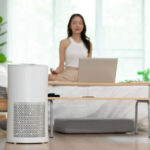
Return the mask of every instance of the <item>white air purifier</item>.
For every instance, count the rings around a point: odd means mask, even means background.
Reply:
[[[48,113],[47,109],[48,103],[48,95],[47,97],[48,89],[48,67],[44,65],[22,64],[17,64],[15,65],[13,64],[8,66],[8,112],[7,133],[7,142],[16,143],[43,143],[48,142]]]

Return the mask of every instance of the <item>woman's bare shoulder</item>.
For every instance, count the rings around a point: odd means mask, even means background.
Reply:
[[[60,43],[63,47],[67,48],[70,43],[70,42],[69,38],[66,38],[62,40],[61,39]]]

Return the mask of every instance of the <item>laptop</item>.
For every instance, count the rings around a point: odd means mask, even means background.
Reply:
[[[78,78],[78,82],[94,82],[109,83],[113,83],[115,82],[116,74],[118,59],[116,58],[83,58],[79,59],[79,67]]]

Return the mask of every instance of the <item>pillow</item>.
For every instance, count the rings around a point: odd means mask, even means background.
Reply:
[[[0,87],[5,87],[5,88],[9,86],[6,84],[8,84],[7,73],[7,68],[3,66],[0,64]]]
[[[6,88],[2,87],[0,87],[0,98],[7,98],[7,93]]]
[[[7,120],[1,120],[0,123],[0,128],[4,130],[6,130],[7,126]]]

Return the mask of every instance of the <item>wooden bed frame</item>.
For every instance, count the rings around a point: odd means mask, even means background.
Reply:
[[[134,100],[136,101],[135,118],[135,132],[137,135],[138,131],[137,121],[138,117],[138,103],[144,102],[148,104],[148,110],[149,128],[149,139],[150,137],[150,95],[146,98],[142,98],[130,97],[132,98],[120,97],[115,98],[113,97],[100,97],[102,96],[96,97],[62,97],[49,97],[48,100],[50,104],[50,136],[52,139],[53,135],[53,126],[54,122],[53,115],[53,101],[56,100]],[[148,86],[150,92],[150,83],[140,82],[122,83],[101,83],[83,82],[72,82],[54,81],[49,81],[48,84],[50,85],[54,85],[72,86]],[[6,112],[7,110],[7,99],[4,99],[0,98],[0,112]]]
[[[3,98],[0,98],[0,112],[7,112],[7,99]]]
[[[48,97],[48,100],[50,104],[50,137],[53,138],[53,127],[54,123],[53,112],[53,101],[56,100],[134,100],[136,101],[135,118],[135,133],[138,134],[138,103],[140,103],[144,102],[148,104],[148,111],[149,129],[149,139],[150,137],[150,93],[149,96],[145,98],[141,98],[131,97],[130,98],[124,97],[116,97],[118,98],[112,97],[101,97],[101,95],[99,95],[99,97],[80,97]],[[121,83],[101,83],[83,82],[73,82],[55,81],[49,81],[48,84],[54,86],[148,86],[150,92],[150,83],[140,82]],[[58,92],[57,94],[59,94]]]

